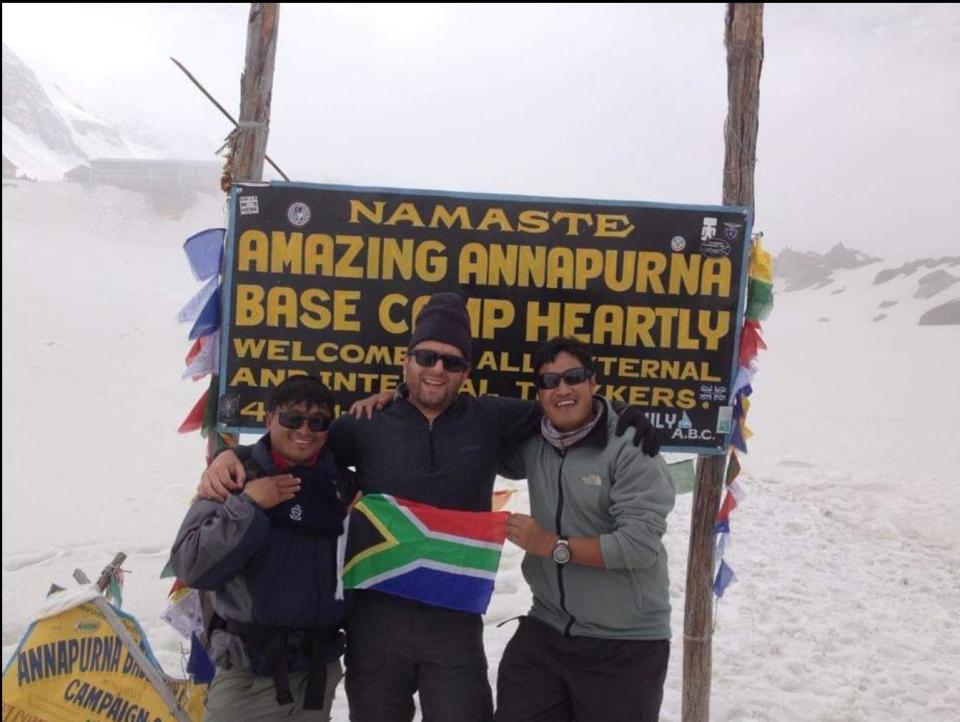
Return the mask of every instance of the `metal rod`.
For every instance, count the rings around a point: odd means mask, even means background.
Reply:
[[[183,64],[173,57],[170,57],[171,61],[175,63],[191,81],[221,112],[235,127],[239,127],[239,123],[233,117],[204,87]],[[269,156],[265,154],[263,158],[287,181],[291,180],[277,165]]]

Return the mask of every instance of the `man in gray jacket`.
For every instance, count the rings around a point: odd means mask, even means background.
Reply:
[[[669,654],[670,612],[667,558],[661,539],[666,529],[666,517],[674,505],[675,491],[662,457],[648,457],[627,437],[614,435],[617,419],[608,401],[593,396],[596,384],[592,355],[586,346],[575,339],[557,338],[547,342],[534,356],[535,381],[544,415],[540,435],[529,439],[504,461],[501,473],[512,478],[528,478],[531,514],[513,514],[508,522],[508,538],[527,552],[521,568],[534,596],[533,607],[507,646],[498,671],[496,722],[530,720],[636,722],[658,719]]]

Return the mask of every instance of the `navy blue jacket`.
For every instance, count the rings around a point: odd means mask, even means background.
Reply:
[[[223,620],[303,631],[335,630],[341,626],[346,604],[335,599],[337,539],[348,504],[355,490],[350,473],[338,467],[331,453],[325,448],[313,467],[295,466],[288,471],[303,480],[302,489],[292,501],[265,511],[244,494],[233,494],[223,503],[198,498],[182,523],[171,553],[171,564],[179,578],[193,588],[213,591],[213,609]],[[265,436],[244,455],[248,480],[279,473],[271,459],[269,437]]]

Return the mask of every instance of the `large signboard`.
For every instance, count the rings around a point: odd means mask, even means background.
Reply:
[[[234,187],[226,257],[219,422],[222,430],[251,432],[263,429],[264,403],[271,388],[291,374],[318,374],[332,389],[343,409],[358,398],[396,387],[402,380],[402,362],[416,314],[436,291],[456,291],[466,298],[474,337],[473,368],[465,392],[536,399],[530,356],[545,340],[558,335],[576,336],[590,344],[599,363],[599,394],[646,409],[666,449],[708,453],[721,450],[731,423],[731,391],[743,302],[751,219],[746,208],[691,206],[275,183]]]

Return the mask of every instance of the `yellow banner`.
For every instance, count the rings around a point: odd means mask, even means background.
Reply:
[[[2,718],[4,722],[75,722],[173,722],[174,717],[102,613],[90,602],[67,610],[55,616],[36,621],[26,633],[4,671],[2,686]],[[188,681],[166,678],[181,706],[192,720],[202,720],[206,687]],[[154,666],[160,670],[138,621],[117,610],[118,616]]]

